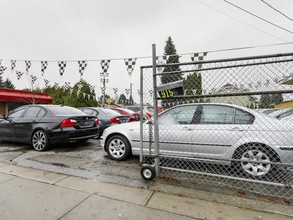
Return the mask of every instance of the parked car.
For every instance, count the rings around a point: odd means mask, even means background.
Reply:
[[[154,108],[151,106],[143,106],[143,112],[144,118],[145,120],[153,117],[154,112]],[[126,106],[126,108],[138,113],[140,113],[140,106],[136,105],[137,106]],[[160,113],[164,110],[160,107],[158,107],[158,113]]]
[[[263,109],[257,109],[257,111],[258,111],[265,114],[270,114],[279,110],[279,108],[267,108]]]
[[[129,109],[117,107],[111,109],[113,110],[121,114],[122,115],[131,117],[129,119],[129,122],[138,121],[140,121],[140,114]]]
[[[27,143],[31,143],[34,149],[38,151],[42,151],[47,149],[52,144],[74,142],[80,142],[85,141],[96,135],[100,128],[99,123],[96,117],[89,116],[77,109],[72,107],[56,105],[24,105],[10,112],[0,123],[0,140],[3,141]]]
[[[283,120],[292,120],[293,110],[293,108],[287,108],[283,109],[279,109],[279,110],[274,112],[270,114],[270,116]]]
[[[97,117],[99,121],[100,127],[100,129],[98,133],[95,137],[95,138],[99,138],[105,129],[109,127],[110,126],[118,124],[125,123],[129,122],[129,116],[124,116],[117,112],[113,110],[104,108],[102,107],[82,107],[84,108],[80,108],[80,110],[89,115],[91,115]]]
[[[231,159],[238,159],[243,162],[238,163],[235,162],[242,173],[251,177],[260,178],[271,174],[273,167],[272,162],[293,163],[293,124],[276,119],[248,108],[227,104],[200,103],[198,104],[178,105],[165,111],[158,116],[160,155],[165,155],[208,158],[209,161],[215,161],[232,165]],[[111,158],[115,160],[125,160],[131,155],[140,155],[140,123],[135,122],[111,127],[106,129],[101,138],[101,143],[104,149]],[[143,124],[143,149],[144,155],[149,154],[149,135],[154,132],[149,132],[149,120]]]

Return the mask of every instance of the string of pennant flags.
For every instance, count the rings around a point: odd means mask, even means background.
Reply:
[[[111,61],[117,59],[104,59],[102,60],[91,60],[69,61],[40,61],[24,60],[26,73],[16,70],[15,70],[18,62],[23,62],[16,60],[10,60],[10,65],[11,72],[15,71],[17,76],[17,80],[20,80],[24,73],[31,76],[31,83],[34,84],[39,77],[29,74],[30,70],[32,66],[32,63],[36,62],[40,62],[40,66],[41,68],[40,70],[42,78],[45,74],[47,69],[50,62],[58,62],[59,73],[61,77],[63,76],[67,66],[68,62],[78,62],[79,73],[81,78],[82,79],[89,62],[93,61],[96,62],[100,62],[102,72],[100,73],[101,81],[107,83],[109,79],[105,79],[109,76],[108,70],[110,66]],[[271,83],[276,83],[281,80],[278,78],[276,78],[271,80],[259,81],[247,84],[246,89],[257,89],[263,86],[268,87]],[[131,77],[135,67],[138,58],[123,58],[126,68],[129,77]],[[203,61],[209,52],[199,52],[197,53],[190,53],[184,55],[189,55],[192,62]],[[175,56],[180,56],[178,55],[162,55],[156,57],[156,61],[157,65],[162,65],[167,64],[170,57]],[[1,65],[1,59],[0,61],[0,74],[4,72],[8,68]],[[70,82],[65,82],[63,87],[66,89],[70,89]],[[47,88],[51,81],[44,79],[44,83]],[[196,64],[198,70],[203,66],[200,62]],[[105,92],[107,88],[106,86],[101,87],[102,92]],[[162,71],[162,67],[157,67],[158,71]],[[118,90],[114,88],[114,94],[117,94]],[[59,86],[59,83],[55,82],[54,86]],[[126,94],[129,94],[129,90],[125,90]],[[244,88],[244,85],[240,85],[239,84],[240,88]],[[149,91],[150,95],[154,93]],[[80,92],[80,88],[78,88],[78,92]],[[139,96],[141,91],[138,91]]]

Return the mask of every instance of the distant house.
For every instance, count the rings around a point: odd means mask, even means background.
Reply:
[[[27,104],[33,104],[31,103],[40,104],[50,104],[54,101],[53,100],[49,95],[44,93],[32,92],[20,90],[8,89],[4,88],[0,88],[0,114],[5,115],[10,111],[16,108],[17,107]]]
[[[233,93],[244,93],[248,92],[248,90],[241,88],[238,87],[232,84],[227,84],[217,90],[211,92],[209,93],[215,95],[220,94],[231,94],[231,96],[221,96],[209,97],[207,101],[207,102],[216,103],[227,103],[234,104],[242,106],[249,107],[253,106],[254,108],[257,104],[257,103],[256,99],[253,96],[247,95],[236,96],[232,96]]]

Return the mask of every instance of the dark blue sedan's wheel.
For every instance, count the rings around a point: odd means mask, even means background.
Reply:
[[[42,130],[38,130],[34,132],[32,138],[32,142],[31,140],[33,148],[38,151],[43,151],[47,149],[49,145],[48,137],[47,137],[46,133]]]
[[[141,169],[141,177],[142,175],[143,179],[148,180],[152,180],[155,176],[155,170],[154,166],[150,165],[143,165]]]

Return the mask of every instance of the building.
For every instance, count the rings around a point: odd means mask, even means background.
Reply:
[[[10,111],[18,107],[23,105],[35,103],[36,104],[52,104],[53,100],[48,94],[36,92],[31,92],[27,91],[10,89],[4,88],[0,88],[0,114],[5,115]]]
[[[234,104],[246,107],[256,107],[257,105],[256,99],[252,96],[248,95],[245,95],[248,91],[246,89],[240,88],[232,84],[227,84],[215,91],[209,93],[214,95],[219,94],[219,96],[211,97],[208,98],[207,102],[214,103],[225,103]],[[220,96],[220,94],[231,94],[231,96]],[[244,95],[242,95],[233,96],[233,92],[235,94],[243,93]]]

